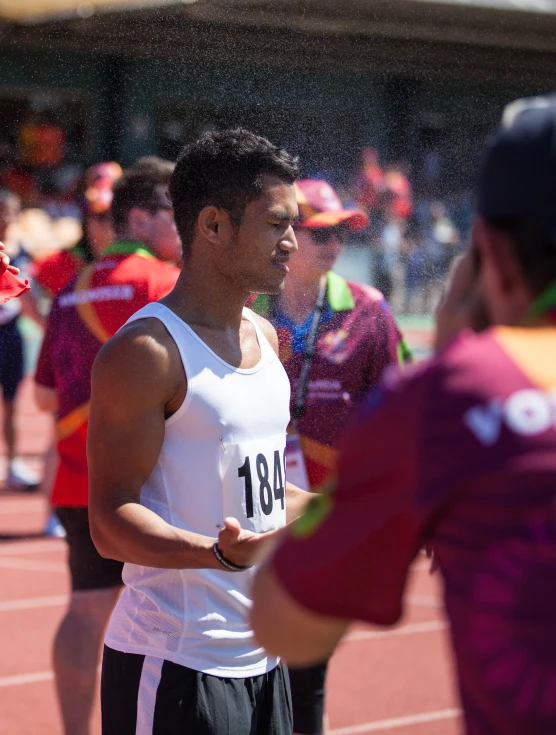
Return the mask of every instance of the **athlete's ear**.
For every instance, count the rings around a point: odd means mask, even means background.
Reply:
[[[228,213],[222,209],[211,205],[203,208],[198,215],[197,225],[199,234],[204,239],[214,244],[227,244],[230,236],[231,229],[231,225]]]

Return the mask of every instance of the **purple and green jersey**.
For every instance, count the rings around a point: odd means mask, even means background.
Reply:
[[[556,326],[491,329],[480,335],[464,334],[432,361],[407,371],[387,373],[381,389],[374,392],[362,406],[342,442],[336,489],[318,500],[297,523],[273,560],[274,570],[282,586],[301,606],[321,615],[385,625],[396,623],[403,611],[403,596],[411,563],[424,544],[433,546],[444,580],[445,607],[449,618],[468,735],[554,735],[556,731],[556,386]]]
[[[305,414],[297,423],[311,488],[315,489],[324,484],[335,471],[338,441],[354,408],[379,381],[386,367],[409,359],[409,353],[392,314],[381,293],[370,286],[347,281],[331,270],[327,275],[327,287],[324,309],[319,325],[315,350],[307,385]],[[275,300],[268,296],[258,296],[250,306],[253,310],[270,320],[278,333],[280,357],[292,385],[292,402],[295,396],[312,315],[301,325],[297,325],[277,308]]]

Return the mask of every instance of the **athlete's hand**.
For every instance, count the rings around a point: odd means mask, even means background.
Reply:
[[[263,555],[264,549],[275,535],[276,531],[272,531],[262,534],[253,532],[242,529],[238,519],[229,517],[224,520],[224,527],[220,530],[218,538],[218,548],[222,555],[229,561],[240,566],[251,566]]]
[[[15,266],[9,265],[10,261],[9,257],[3,252],[5,248],[4,244],[0,242],[0,260],[4,268],[8,271],[15,275],[18,275],[20,271]]]

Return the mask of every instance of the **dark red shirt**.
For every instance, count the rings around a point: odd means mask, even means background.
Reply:
[[[402,338],[394,317],[380,292],[373,287],[348,281],[332,271],[327,274],[327,286],[325,306],[319,325],[314,355],[308,379],[304,415],[297,424],[311,488],[317,490],[335,473],[339,437],[354,409],[379,381],[386,367],[409,359],[409,351]],[[280,357],[292,386],[292,409],[303,360],[312,314],[308,318],[306,324],[297,326],[275,308],[269,296],[258,296],[251,304],[251,308],[271,321],[278,334]]]
[[[554,735],[556,728],[556,399],[556,327],[522,329],[497,328],[480,335],[464,335],[433,361],[398,375],[387,375],[382,389],[371,395],[343,440],[336,491],[313,504],[275,556],[273,563],[278,579],[295,600],[312,611],[329,616],[385,624],[395,623],[402,613],[404,590],[411,562],[423,544],[432,543],[445,581],[445,604],[449,619],[468,734],[473,735]]]

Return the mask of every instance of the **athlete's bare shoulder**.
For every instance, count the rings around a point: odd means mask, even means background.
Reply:
[[[150,317],[128,323],[103,345],[97,356],[93,369],[93,380],[104,384],[116,382],[124,391],[137,394],[138,398],[146,400],[150,397],[155,402],[172,403],[180,396],[185,397],[186,379],[179,351],[174,341],[160,320]]]
[[[265,318],[261,316],[251,309],[248,309],[253,321],[258,325],[278,356],[279,352],[278,338],[277,333],[273,325]]]

